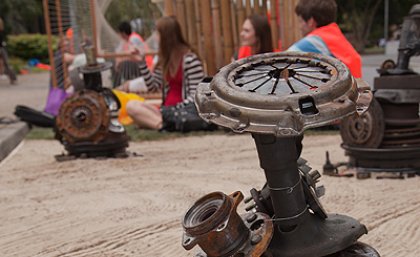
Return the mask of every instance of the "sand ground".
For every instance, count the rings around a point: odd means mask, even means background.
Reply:
[[[253,140],[249,135],[212,135],[201,137],[190,137],[164,141],[131,143],[129,150],[144,155],[127,159],[109,159],[105,160],[81,159],[58,163],[53,156],[62,152],[62,147],[57,141],[25,141],[5,160],[0,165],[0,256],[10,257],[35,256],[49,257],[54,256],[143,256],[147,257],[174,256],[193,256],[181,247],[182,230],[181,219],[186,211],[198,198],[212,191],[221,191],[227,193],[239,190],[247,196],[252,187],[260,188],[265,181],[264,172],[260,169]],[[358,219],[368,227],[370,233],[362,237],[361,241],[371,244],[385,257],[420,257],[420,177],[401,180],[380,180],[376,179],[358,180],[354,178],[339,178],[323,176],[320,183],[326,186],[326,195],[320,199],[327,211],[346,214]],[[303,155],[314,169],[321,170],[325,159],[325,151],[329,150],[333,162],[346,161],[343,151],[338,145],[341,141],[338,135],[323,136],[305,136]],[[238,211],[243,212],[244,206],[240,204]]]

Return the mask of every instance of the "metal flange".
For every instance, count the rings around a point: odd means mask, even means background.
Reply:
[[[336,59],[311,53],[286,52],[288,53],[272,53],[257,55],[234,62],[222,68],[212,79],[205,80],[199,85],[196,96],[196,104],[201,117],[218,125],[230,128],[236,132],[248,132],[268,134],[273,134],[279,137],[300,135],[307,128],[317,127],[328,124],[355,112],[364,112],[367,108],[372,97],[368,86],[362,81],[357,81],[351,76],[347,67]]]

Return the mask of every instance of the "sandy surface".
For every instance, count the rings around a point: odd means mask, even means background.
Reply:
[[[193,202],[203,195],[213,191],[229,193],[240,189],[246,196],[252,187],[260,188],[265,180],[263,173],[259,166],[254,143],[249,135],[215,135],[213,136],[180,138],[175,140],[140,143],[131,143],[129,150],[144,155],[127,159],[95,160],[91,159],[77,160],[58,163],[52,157],[62,151],[62,146],[57,141],[24,141],[13,154],[0,164],[0,256],[98,256],[193,256],[181,247],[182,226],[180,221],[185,212]],[[358,180],[354,178],[336,178],[323,176],[320,183],[326,186],[326,194],[321,200],[327,211],[347,214],[358,219],[368,227],[370,232],[360,240],[372,245],[385,257],[420,257],[420,216],[419,177],[402,180]],[[325,150],[330,150],[333,162],[347,160],[339,146],[340,136],[305,136],[303,156],[313,168],[321,170],[324,161]],[[238,210],[243,211],[242,204]]]

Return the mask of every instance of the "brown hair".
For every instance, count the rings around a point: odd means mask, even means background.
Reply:
[[[312,17],[316,22],[318,27],[326,26],[331,23],[336,21],[337,11],[337,5],[335,0],[300,0],[295,9],[295,13],[303,18],[303,20],[307,21]]]
[[[181,54],[183,56],[187,50],[191,49],[190,45],[186,41],[183,37],[180,26],[178,22],[175,17],[171,16],[161,17],[157,22],[157,30],[159,33],[160,38],[158,56],[159,54],[159,63],[162,67],[164,76],[168,74],[171,62],[176,61]],[[175,55],[178,54],[178,56]]]
[[[252,15],[247,18],[251,23],[254,29],[257,40],[258,48],[255,54],[259,54],[263,53],[272,52],[273,50],[272,42],[271,29],[266,16],[260,15]]]

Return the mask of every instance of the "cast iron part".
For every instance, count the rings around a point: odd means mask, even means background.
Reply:
[[[366,227],[351,217],[338,214],[327,214],[318,200],[319,195],[324,194],[322,189],[315,186],[321,174],[306,165],[306,161],[299,159],[302,146],[302,133],[304,129],[324,125],[356,112],[363,113],[370,103],[371,95],[366,84],[360,80],[355,81],[345,66],[335,59],[315,54],[287,52],[258,55],[235,62],[221,69],[212,80],[207,80],[199,85],[196,96],[196,106],[202,118],[237,132],[251,132],[256,144],[261,167],[265,173],[267,183],[261,191],[251,190],[252,198],[246,201],[251,205],[246,209],[251,213],[265,213],[274,223],[273,235],[270,244],[262,256],[283,257],[316,257],[340,254],[335,256],[380,256],[373,249],[367,253],[352,255],[352,250],[345,250],[350,247],[357,248],[357,239],[367,232]],[[220,244],[212,237],[201,238],[202,245],[227,244],[230,237],[226,237]],[[189,217],[192,209],[202,210],[207,204],[199,201],[187,214],[184,219]],[[228,254],[222,255],[213,252],[207,256],[237,256]]]
[[[409,61],[412,56],[420,54],[420,3],[412,7],[409,16],[405,18],[402,29],[397,65],[391,60],[386,60],[378,71],[380,76],[374,79],[374,99],[368,111],[360,116],[352,116],[343,120],[340,129],[343,142],[343,147],[350,160],[348,167],[357,168],[357,172],[390,172],[410,174],[416,174],[420,169],[418,158],[420,150],[420,118],[419,114],[420,94],[420,75],[409,69]]]
[[[84,48],[87,60],[87,65],[79,69],[84,78],[84,87],[65,100],[60,108],[59,113],[56,118],[56,137],[62,143],[69,154],[75,156],[97,157],[101,156],[108,157],[127,157],[126,151],[129,139],[124,128],[118,121],[118,112],[120,105],[118,98],[114,95],[112,91],[102,86],[101,71],[108,69],[113,65],[109,63],[98,64],[92,46],[85,46]]]
[[[214,192],[207,195],[198,200],[187,212],[184,217],[183,222],[184,232],[182,245],[185,249],[189,250],[198,244],[202,250],[196,255],[197,257],[214,256],[261,256],[266,250],[269,244],[273,234],[273,224],[269,216],[263,213],[253,213],[239,216],[236,211],[238,205],[243,200],[243,196],[241,192],[237,191],[228,196],[220,192]]]

